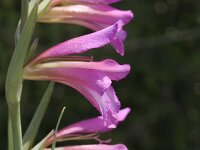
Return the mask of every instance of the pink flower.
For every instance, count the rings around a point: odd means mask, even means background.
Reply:
[[[56,150],[100,150],[127,150],[126,146],[122,144],[118,144],[114,145],[103,144],[103,143],[107,143],[111,140],[105,141],[100,140],[96,134],[104,132],[107,132],[111,130],[112,129],[108,128],[104,125],[104,121],[102,117],[100,116],[98,117],[89,119],[79,122],[72,124],[64,128],[57,132],[56,139],[57,142],[62,141],[66,141],[72,139],[81,140],[88,139],[92,139],[96,140],[100,142],[100,144],[83,145],[75,146],[68,146],[64,147],[56,148]],[[121,122],[124,121],[130,111],[130,108],[126,108],[121,110],[120,110],[118,114],[120,123]],[[54,137],[55,136],[52,136],[47,140],[45,148],[52,144]]]
[[[106,125],[110,128],[114,128],[119,120],[117,114],[120,109],[120,103],[113,88],[111,84],[113,80],[121,80],[129,73],[130,69],[130,65],[120,65],[113,60],[109,59],[97,62],[93,62],[91,57],[72,56],[69,54],[75,54],[85,52],[93,48],[98,48],[110,43],[115,36],[118,30],[120,22],[118,22],[113,25],[109,27],[91,34],[86,35],[66,41],[51,48],[44,52],[40,55],[34,59],[25,66],[23,75],[24,79],[35,80],[50,80],[65,84],[72,87],[78,91],[86,97],[89,101],[102,115],[105,121]]]
[[[38,19],[39,22],[52,23],[67,23],[80,25],[91,29],[95,31],[97,31],[107,27],[115,23],[120,20],[122,20],[122,26],[125,24],[129,23],[130,21],[133,17],[133,13],[130,11],[125,11],[119,10],[108,5],[110,4],[118,1],[120,0],[52,0],[50,6],[45,13],[42,14]],[[119,29],[118,33],[116,34],[114,39],[111,42],[112,46],[116,49],[116,51],[122,55],[124,55],[124,50],[123,41],[124,41],[126,37],[126,33],[123,29]]]

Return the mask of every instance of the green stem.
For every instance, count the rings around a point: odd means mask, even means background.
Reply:
[[[15,102],[17,103],[8,103],[8,107],[11,121],[12,125],[12,132],[13,140],[14,150],[22,150],[22,138],[21,123],[20,108],[20,102]]]
[[[13,150],[14,149],[13,140],[12,128],[11,117],[9,112],[8,114],[8,150]]]
[[[27,19],[28,15],[28,9],[29,1],[27,0],[21,0],[21,28],[20,26],[21,30],[21,32],[23,28]]]
[[[17,43],[9,66],[7,75],[6,80],[6,84],[5,89],[7,102],[12,126],[12,139],[10,134],[8,139],[13,141],[9,141],[9,143],[13,143],[14,147],[14,150],[21,150],[22,148],[22,138],[21,127],[20,108],[20,104],[21,94],[23,79],[22,80],[24,61],[25,63],[27,51],[31,40],[35,25],[36,18],[38,5],[36,5],[33,9],[28,18],[20,35],[20,37]]]

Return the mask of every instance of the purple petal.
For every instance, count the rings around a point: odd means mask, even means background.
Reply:
[[[87,98],[90,102],[102,115],[103,116],[105,125],[109,127],[107,128],[115,128],[118,121],[117,115],[116,115],[120,108],[120,103],[111,85],[107,90],[106,89],[102,95],[96,91],[87,87],[80,86],[73,84],[69,85],[77,90]],[[112,95],[111,96],[111,97],[108,96]]]
[[[83,5],[69,5],[54,7],[52,8],[46,13],[40,17],[39,17],[38,21],[43,22],[52,23],[56,22],[63,23],[67,23],[81,25],[85,27],[89,28],[95,31],[97,31],[105,28],[112,25],[118,21],[121,20],[121,24],[117,31],[117,33],[113,39],[111,43],[112,45],[116,50],[116,51],[122,55],[124,55],[124,47],[123,43],[126,37],[126,32],[122,30],[123,25],[124,25],[130,22],[130,21],[133,17],[133,13],[130,11],[124,11],[116,9],[107,5],[103,5],[97,4],[98,5],[90,4],[85,4]]]
[[[89,119],[79,122],[72,124],[60,130],[57,134],[57,138],[61,138],[66,136],[70,134],[79,133],[92,133],[107,132],[111,130],[113,130],[112,129],[105,126],[104,121],[102,116],[100,116],[98,117]],[[124,121],[128,114],[129,114],[130,110],[130,108],[126,108],[121,110],[120,110],[118,114],[117,113],[118,119],[118,123]]]
[[[98,117],[89,119],[74,123],[58,131],[56,139],[58,140],[63,138],[67,138],[67,136],[77,134],[83,134],[102,133],[107,132],[113,129],[111,128],[109,128],[105,125],[104,120],[102,116],[100,116]],[[117,113],[118,119],[118,121],[116,125],[118,125],[118,123],[124,121],[131,110],[131,109],[127,107],[119,111],[118,115]],[[47,142],[47,145],[50,145],[52,142],[54,138],[53,136],[49,138]]]
[[[124,23],[119,21],[118,31],[117,32],[115,36],[111,42],[111,44],[115,49],[117,52],[118,53],[123,56],[125,52],[124,51],[124,42],[126,38],[127,34],[125,33],[127,32],[122,29],[122,28],[124,25]],[[91,22],[87,22],[82,20],[75,20],[69,19],[64,22],[66,23],[71,23],[84,26],[93,30],[96,31],[100,30],[108,26],[106,25],[100,24],[96,24]]]
[[[128,150],[126,146],[122,144],[111,145],[101,144],[94,144],[92,145],[82,145],[74,146],[70,146],[55,148],[55,150]]]
[[[127,34],[126,33],[122,28],[124,24],[123,23],[122,21],[121,24],[119,26],[117,33],[114,38],[111,42],[111,44],[119,54],[123,56],[125,52],[124,49],[124,44],[123,44],[126,38]]]
[[[66,71],[66,74],[64,75],[64,79],[69,76],[71,77],[82,78],[86,78],[90,77],[90,79],[95,79],[96,81],[96,77],[92,78],[91,77],[93,70],[95,75],[97,72],[107,76],[112,80],[117,80],[117,81],[122,79],[125,78],[130,71],[130,65],[126,64],[122,65],[119,64],[115,61],[111,59],[106,59],[106,60],[95,62],[90,62],[74,61],[61,61],[49,63],[45,63],[40,65],[36,65],[40,68],[59,69],[59,70],[62,69],[61,71],[54,71],[57,76],[63,76],[63,75]],[[87,73],[85,77],[84,74],[82,74],[82,72],[86,73],[86,71],[81,71],[84,69],[90,71]],[[80,76],[79,72],[80,74],[81,72],[82,76]],[[72,70],[69,70],[70,69]],[[59,74],[60,73],[62,74]]]
[[[109,27],[99,31],[86,35],[69,40],[59,44],[49,49],[37,57],[34,61],[35,62],[41,59],[52,57],[64,56],[66,55],[73,54],[82,53],[94,48],[98,48],[103,46],[111,42],[113,39],[118,29],[120,22],[118,22],[113,25]]]
[[[107,5],[97,5],[89,4],[85,4],[83,5],[70,5],[60,6],[54,7],[50,9],[44,14],[38,18],[38,21],[43,22],[58,22],[63,23],[69,19],[77,20],[81,20],[87,22],[89,22],[95,24],[100,24],[104,25],[109,26],[113,24],[119,20],[121,20],[126,24],[133,18],[133,14],[132,12],[128,10],[126,11],[117,9]]]
[[[114,90],[111,85],[112,81],[110,80],[119,80],[125,77],[129,73],[130,69],[130,65],[118,65],[115,61],[111,60],[106,60],[99,62],[84,62],[76,61],[72,62],[70,61],[48,62],[36,65],[33,69],[31,65],[26,66],[24,72],[24,78],[34,80],[51,80],[59,82],[70,86],[76,89],[88,99],[91,103],[103,116],[105,121],[110,128],[114,128],[117,121],[118,121],[117,114],[120,108],[120,103],[116,95]]]

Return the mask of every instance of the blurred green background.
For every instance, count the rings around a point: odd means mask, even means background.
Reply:
[[[94,59],[97,60],[108,58],[113,58],[122,64],[125,63],[131,64],[132,70],[128,77],[121,81],[113,83],[123,107],[132,107],[132,112],[125,122],[121,123],[117,129],[102,135],[102,139],[113,138],[112,143],[123,143],[127,145],[130,150],[200,150],[200,25],[200,0],[126,0],[114,5],[119,8],[133,10],[135,17],[133,21],[126,27],[128,33],[128,37],[125,43],[126,53],[125,57],[118,56],[110,45],[95,51],[89,52],[88,55],[94,55]],[[7,149],[7,108],[4,88],[6,72],[14,46],[13,36],[17,25],[20,14],[20,1],[8,0],[0,1],[0,149]],[[56,84],[53,95],[38,136],[37,141],[47,134],[53,128],[55,128],[59,114],[63,106],[67,107],[63,118],[60,127],[63,127],[73,122],[98,115],[98,112],[89,104],[85,98],[76,91],[64,85]],[[64,40],[91,32],[90,30],[79,26],[62,24],[37,24],[35,36],[40,38],[39,45],[37,53]],[[48,82],[41,82],[25,81],[24,85],[22,105],[22,113],[23,133],[29,122],[33,114],[46,87]]]

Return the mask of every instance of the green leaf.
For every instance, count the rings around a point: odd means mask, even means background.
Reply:
[[[34,31],[35,23],[37,15],[38,5],[36,5],[32,11],[26,22],[15,48],[8,70],[6,81],[6,96],[8,103],[11,102],[21,101],[20,100],[22,84],[23,79],[22,81],[23,68],[26,57],[27,51],[29,47],[33,32]]]
[[[65,106],[62,110],[58,120],[54,134],[54,140],[53,141],[51,150],[54,150],[56,145],[56,137],[59,126],[60,122],[66,107]]]
[[[21,0],[21,23],[20,27],[21,31],[22,31],[26,21],[28,17],[29,2],[29,0]]]
[[[47,107],[49,103],[53,90],[54,86],[54,82],[50,82],[47,89],[46,88],[45,94],[44,94],[38,107],[30,124],[23,138],[23,150],[27,150],[31,148],[33,144],[39,129],[41,123],[45,113],[47,109]]]

